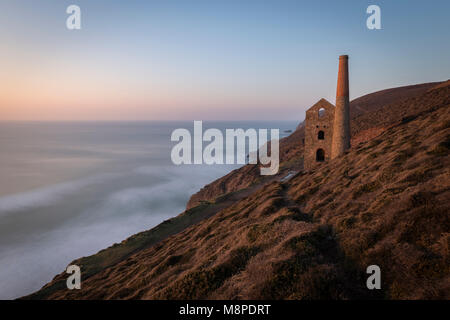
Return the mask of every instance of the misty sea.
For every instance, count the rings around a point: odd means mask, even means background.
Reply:
[[[0,122],[0,299],[13,299],[36,291],[64,269],[73,259],[93,254],[138,232],[147,230],[183,211],[190,196],[208,183],[239,167],[239,165],[173,165],[170,158],[171,149],[177,143],[170,140],[172,131],[177,128],[193,129],[193,121],[180,122]],[[268,122],[203,122],[204,128],[218,128],[225,132],[225,128],[280,128],[280,138],[289,134],[287,130],[294,130],[298,122],[290,121]]]

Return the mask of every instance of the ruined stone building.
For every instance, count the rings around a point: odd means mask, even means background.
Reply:
[[[307,171],[319,163],[333,159],[343,154],[350,146],[349,86],[348,67],[348,55],[343,55],[339,57],[339,65],[336,100],[336,107],[323,98],[306,111],[305,126],[305,138],[304,167]]]

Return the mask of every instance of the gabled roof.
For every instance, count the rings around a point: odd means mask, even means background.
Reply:
[[[321,98],[321,99],[308,109],[307,111],[314,109],[320,108],[323,107],[326,109],[333,108],[334,110],[335,106],[325,99],[323,98]]]

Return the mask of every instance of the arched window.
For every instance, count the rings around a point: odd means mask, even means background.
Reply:
[[[323,149],[318,149],[316,152],[316,161],[319,162],[323,162],[325,159],[325,153]]]
[[[320,140],[324,140],[324,131],[319,131],[318,134],[318,139]]]
[[[319,118],[324,116],[325,114],[325,109],[324,108],[320,108],[318,112],[318,114]]]

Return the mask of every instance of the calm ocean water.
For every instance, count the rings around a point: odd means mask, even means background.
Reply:
[[[170,159],[170,150],[175,143],[170,141],[170,135],[175,128],[185,128],[192,131],[193,122],[125,122],[45,123],[5,122],[0,125],[0,299],[11,299],[36,291],[60,272],[75,258],[92,254],[135,233],[151,228],[161,222],[182,212],[190,196],[206,184],[234,169],[238,165],[190,165],[174,166]],[[204,128],[279,128],[281,137],[286,136],[285,130],[294,130],[297,122],[204,122]]]

